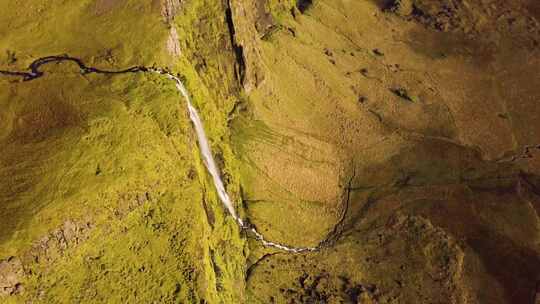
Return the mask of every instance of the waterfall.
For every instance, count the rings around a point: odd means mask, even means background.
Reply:
[[[252,226],[244,222],[237,214],[233,204],[226,190],[219,171],[212,154],[204,128],[202,121],[196,109],[192,104],[189,94],[181,79],[175,76],[169,72],[161,69],[154,68],[150,68],[149,71],[164,75],[175,82],[177,89],[186,101],[190,119],[195,129],[198,140],[199,147],[205,166],[212,177],[213,182],[220,200],[229,213],[239,225],[241,229],[249,230],[262,244],[268,247],[273,247],[282,250],[295,253],[310,251],[315,251],[319,249],[320,245],[316,247],[291,247],[277,243],[268,241]]]
[[[239,217],[229,196],[222,181],[219,169],[214,160],[203,125],[197,110],[192,103],[188,92],[180,78],[174,75],[165,69],[153,67],[137,66],[117,71],[103,70],[98,68],[86,66],[80,59],[66,55],[60,56],[48,56],[40,58],[31,63],[29,67],[30,72],[18,71],[8,71],[0,70],[0,76],[21,77],[23,81],[30,81],[41,77],[45,74],[40,69],[41,65],[66,61],[75,63],[80,69],[82,74],[88,74],[92,73],[113,75],[129,73],[141,73],[150,72],[162,75],[175,82],[177,90],[186,101],[190,119],[195,129],[198,140],[199,149],[205,166],[212,177],[213,182],[220,200],[229,213],[237,223],[242,230],[251,232],[264,246],[271,247],[294,253],[319,250],[324,245],[328,238],[320,242],[318,246],[314,247],[292,247],[266,240],[262,234],[258,232],[254,226],[246,222]]]

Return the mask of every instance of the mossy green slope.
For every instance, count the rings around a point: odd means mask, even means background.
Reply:
[[[196,302],[203,298],[213,303],[228,297],[230,301],[239,295],[231,286],[242,274],[243,246],[234,222],[228,223],[204,171],[199,163],[197,146],[182,101],[172,83],[155,75],[102,76],[94,75],[85,78],[72,71],[53,71],[48,76],[29,83],[4,84],[12,94],[8,100],[11,107],[11,132],[3,141],[5,146],[2,156],[3,193],[2,256],[21,256],[29,275],[25,283],[24,298],[63,303],[77,301],[114,302],[137,301]],[[51,241],[42,249],[39,240],[67,221],[90,223],[87,238],[80,246],[67,238],[68,247],[58,250]],[[206,212],[213,212],[212,224],[207,217]],[[219,260],[224,253],[229,260]]]
[[[505,303],[526,302],[536,290],[537,273],[540,268],[539,247],[538,151],[538,108],[532,109],[540,93],[525,76],[538,68],[538,23],[521,6],[523,1],[503,1],[490,8],[479,2],[462,2],[450,11],[447,30],[435,30],[425,24],[443,15],[429,16],[431,9],[401,17],[387,7],[388,3],[414,3],[418,9],[428,6],[435,11],[444,11],[452,1],[296,1],[308,8],[301,13],[293,1],[265,1],[268,11],[274,18],[272,28],[259,32],[260,38],[249,62],[256,62],[258,86],[247,93],[248,115],[235,121],[233,141],[242,158],[241,175],[247,211],[253,223],[271,239],[295,245],[311,245],[324,238],[346,206],[348,212],[340,229],[342,236],[335,245],[314,254],[289,256],[268,250],[253,251],[247,285],[249,300],[254,303]],[[478,18],[474,23],[467,20],[469,10]],[[505,18],[520,20],[509,25]],[[265,14],[253,13],[255,20]]]
[[[29,300],[44,303],[101,302],[231,303],[242,302],[246,248],[235,222],[228,217],[214,192],[214,188],[202,164],[183,100],[172,83],[164,77],[151,74],[100,75],[94,74],[83,76],[73,63],[42,65],[45,76],[30,82],[17,82],[15,78],[1,77],[2,150],[0,174],[3,180],[0,212],[4,218],[0,240],[0,260],[14,257],[22,262],[25,274],[18,279],[25,290],[5,299],[17,303]],[[232,152],[228,146],[227,116],[236,102],[233,55],[219,49],[231,41],[221,16],[224,6],[195,0],[175,17],[182,46],[191,51],[178,59],[167,53],[166,44],[171,24],[161,15],[162,7],[159,1],[144,3],[133,1],[36,2],[20,4],[10,1],[2,1],[2,11],[12,11],[0,27],[6,33],[0,43],[4,56],[0,64],[2,70],[21,70],[38,57],[65,53],[82,59],[87,65],[110,70],[120,69],[135,65],[167,66],[181,73],[202,116],[214,149],[218,152],[231,193],[239,193]],[[202,69],[194,57],[202,49],[221,56],[204,53],[202,58],[217,58]],[[208,21],[217,23],[209,27],[195,18],[205,11]]]
[[[0,33],[3,37],[0,41],[0,49],[2,53],[1,70],[11,63],[10,68],[24,68],[32,61],[40,57],[67,53],[85,60],[90,65],[105,67],[124,67],[130,65],[149,65],[155,62],[162,65],[168,64],[169,58],[163,44],[167,34],[165,21],[160,16],[160,1],[101,1],[88,0],[75,2],[62,0],[48,1],[1,1],[0,10],[5,13],[0,22]]]
[[[152,303],[420,303],[517,303],[530,296],[540,267],[538,243],[538,159],[519,152],[537,138],[537,88],[526,78],[538,69],[538,49],[533,47],[535,24],[509,7],[510,19],[495,18],[501,27],[490,32],[491,8],[467,30],[436,31],[419,16],[401,16],[383,8],[382,1],[201,0],[179,1],[88,0],[76,2],[59,1],[1,1],[0,10],[12,12],[0,21],[0,70],[22,70],[36,57],[66,53],[102,69],[120,69],[135,65],[167,66],[183,79],[201,115],[226,186],[243,218],[248,218],[268,239],[296,246],[313,246],[326,236],[343,213],[347,215],[337,230],[341,238],[318,252],[298,255],[281,254],[244,239],[235,222],[224,211],[201,161],[184,105],[172,83],[155,74],[82,75],[72,63],[44,65],[45,76],[28,83],[8,77],[0,78],[0,273],[11,285],[0,289],[8,302],[71,303],[75,302]],[[422,10],[429,1],[434,12],[444,1],[414,0]],[[473,34],[475,26],[495,36]],[[468,15],[454,26],[470,22]]]

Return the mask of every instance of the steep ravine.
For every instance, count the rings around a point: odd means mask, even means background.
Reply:
[[[273,242],[268,240],[257,230],[255,226],[239,217],[222,181],[220,171],[216,164],[208,143],[203,124],[196,109],[192,104],[190,98],[189,93],[179,77],[164,69],[156,67],[151,67],[137,66],[119,70],[105,70],[87,66],[80,59],[66,55],[61,56],[49,56],[38,59],[31,63],[27,72],[21,71],[8,71],[0,70],[0,75],[12,77],[20,78],[25,82],[31,81],[46,76],[46,72],[41,71],[41,67],[48,64],[55,64],[63,62],[71,62],[78,66],[82,75],[93,74],[91,73],[100,74],[115,75],[131,73],[156,73],[161,75],[174,82],[179,93],[185,101],[187,110],[197,136],[201,155],[206,168],[212,177],[214,186],[220,200],[227,211],[239,225],[240,229],[247,231],[246,236],[251,236],[265,246],[292,253],[299,253],[309,251],[316,251],[336,240],[339,236],[340,232],[338,228],[346,214],[346,207],[343,211],[340,221],[331,234],[321,241],[317,247],[296,247]],[[348,204],[348,197],[345,203]]]
[[[145,73],[147,72],[159,74],[174,82],[180,94],[185,100],[188,113],[193,124],[198,141],[201,155],[203,159],[205,166],[212,178],[214,186],[220,200],[228,212],[238,224],[241,229],[246,230],[265,246],[293,253],[299,253],[307,251],[316,251],[328,244],[330,240],[335,241],[338,237],[339,231],[337,228],[341,223],[346,214],[346,208],[344,208],[344,213],[332,233],[322,240],[317,247],[296,247],[273,242],[268,240],[258,231],[256,227],[239,217],[235,209],[235,207],[225,188],[221,175],[220,170],[217,166],[210,148],[203,124],[198,112],[192,104],[189,93],[179,77],[165,69],[157,67],[151,67],[137,66],[115,71],[104,70],[87,66],[79,59],[65,55],[62,56],[49,56],[37,59],[29,65],[29,72],[15,71],[6,71],[0,70],[0,75],[18,77],[22,77],[23,81],[30,81],[44,76],[46,74],[41,71],[40,67],[47,64],[53,64],[66,61],[75,63],[80,69],[83,75],[92,73],[113,75],[117,74],[136,73]]]

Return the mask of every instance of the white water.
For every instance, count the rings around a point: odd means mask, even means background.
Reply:
[[[198,139],[199,148],[205,165],[213,180],[219,198],[229,213],[238,224],[241,229],[250,231],[264,246],[272,247],[289,252],[296,253],[310,251],[315,251],[321,248],[324,241],[320,243],[317,247],[290,247],[278,243],[267,241],[262,234],[258,232],[254,226],[246,223],[238,216],[221,178],[220,172],[214,160],[202,122],[196,109],[192,104],[187,90],[180,79],[164,69],[156,68],[136,67],[122,71],[115,72],[113,71],[104,71],[87,67],[82,63],[78,59],[66,56],[51,56],[37,59],[31,66],[32,71],[28,73],[22,72],[18,72],[0,71],[0,74],[23,76],[24,80],[29,80],[37,78],[44,74],[36,69],[40,66],[47,63],[67,60],[76,62],[83,71],[87,73],[92,73],[111,74],[133,72],[144,72],[148,71],[162,75],[175,82],[177,89],[186,101],[190,118],[194,126]],[[37,63],[35,67],[34,63]]]
[[[308,251],[314,251],[319,249],[319,247],[291,247],[268,241],[253,227],[245,224],[243,220],[237,215],[234,205],[225,189],[220,173],[219,169],[216,164],[207,139],[202,122],[195,107],[192,104],[187,90],[182,82],[179,78],[164,70],[158,69],[149,69],[150,71],[164,75],[175,82],[177,89],[187,102],[187,106],[190,118],[194,126],[197,135],[200,152],[203,158],[204,163],[213,180],[214,185],[221,201],[230,214],[242,229],[250,230],[261,243],[265,246],[272,247],[290,252],[297,253]]]

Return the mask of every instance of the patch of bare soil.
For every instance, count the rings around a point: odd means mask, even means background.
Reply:
[[[175,27],[171,26],[168,39],[167,40],[167,49],[169,53],[171,56],[176,58],[180,56],[181,55],[181,51],[179,43],[179,39],[177,31]]]
[[[161,14],[165,21],[170,24],[176,15],[181,5],[181,1],[179,0],[161,0]]]
[[[90,222],[82,222],[66,221],[62,226],[54,230],[37,241],[34,244],[30,250],[26,254],[23,260],[26,263],[34,262],[38,263],[47,262],[52,262],[58,257],[64,254],[65,251],[69,248],[74,248],[88,238],[89,233],[93,226]]]
[[[12,257],[0,261],[0,297],[8,295],[12,295],[17,294],[23,291],[23,289],[21,281],[23,273],[23,268],[21,262],[17,257]]]
[[[35,265],[46,265],[52,263],[62,256],[68,249],[72,249],[88,239],[89,233],[94,226],[89,222],[77,222],[68,220],[60,227],[52,231],[35,242],[29,250],[20,257],[10,257],[4,260],[0,260],[0,298],[7,296],[11,296],[24,292],[23,282],[25,275],[32,272]]]

